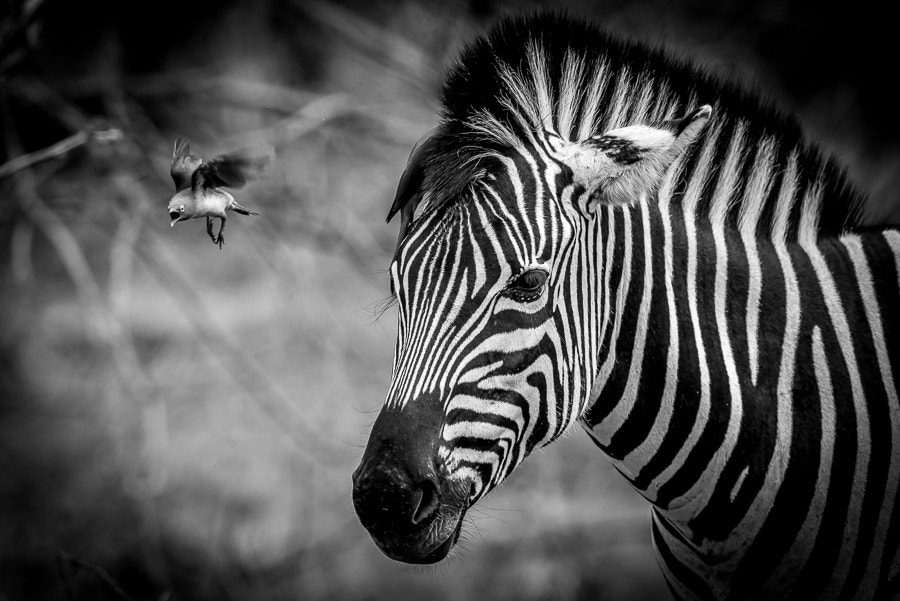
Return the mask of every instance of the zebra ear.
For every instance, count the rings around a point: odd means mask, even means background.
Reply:
[[[704,105],[682,118],[664,123],[658,127],[638,125],[615,129],[593,137],[577,145],[566,161],[569,165],[577,182],[583,184],[594,197],[604,204],[631,204],[645,194],[651,194],[658,188],[669,168],[700,134],[711,116],[711,106]]]
[[[410,154],[406,167],[402,173],[394,199],[386,219],[388,223],[399,211],[401,216],[401,225],[397,243],[398,247],[406,233],[415,210],[422,197],[422,186],[425,176],[424,160],[434,149],[439,128],[435,127],[430,130],[415,144]]]

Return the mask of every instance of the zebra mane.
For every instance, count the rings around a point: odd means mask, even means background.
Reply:
[[[713,116],[702,139],[672,168],[664,186],[672,203],[691,203],[696,215],[708,215],[752,235],[790,239],[837,235],[863,225],[863,197],[849,183],[843,169],[806,140],[796,118],[786,116],[766,100],[737,83],[722,80],[683,59],[643,43],[624,40],[587,23],[554,13],[506,19],[469,45],[450,72],[443,87],[441,123],[420,166],[424,171],[418,215],[453,201],[484,172],[491,158],[528,144],[536,130],[549,130],[573,142],[625,125],[658,123],[681,115],[703,103],[713,105]]]

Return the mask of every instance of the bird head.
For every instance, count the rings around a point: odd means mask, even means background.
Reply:
[[[170,226],[173,227],[177,222],[190,219],[194,216],[194,209],[195,201],[190,189],[177,192],[170,200],[168,204],[168,211],[170,219]]]

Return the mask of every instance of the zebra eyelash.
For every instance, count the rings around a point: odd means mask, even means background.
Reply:
[[[398,305],[398,297],[393,293],[389,295],[371,303],[364,307],[364,311],[372,315],[373,323],[379,321],[387,311]]]
[[[507,296],[519,302],[530,302],[535,300],[542,295],[549,279],[549,274],[544,269],[536,268],[532,268],[524,270],[511,278],[504,289],[503,293]]]

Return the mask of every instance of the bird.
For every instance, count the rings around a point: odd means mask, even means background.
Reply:
[[[218,155],[205,162],[202,158],[190,154],[190,145],[187,139],[179,137],[175,142],[170,171],[176,190],[167,205],[171,228],[180,221],[205,217],[207,234],[220,249],[224,246],[223,232],[226,220],[226,211],[230,210],[240,214],[259,216],[258,212],[249,209],[239,204],[232,195],[222,188],[240,188],[262,175],[274,158],[274,153],[271,148],[259,155],[245,150]],[[216,217],[221,220],[219,231],[213,234],[213,221]]]

